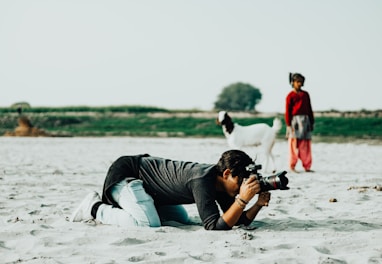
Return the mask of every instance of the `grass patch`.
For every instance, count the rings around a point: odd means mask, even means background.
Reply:
[[[31,121],[33,125],[48,132],[76,136],[161,136],[184,137],[223,137],[222,128],[216,125],[214,113],[208,112],[204,115],[194,117],[192,113],[203,113],[203,111],[194,110],[184,111],[172,111],[160,108],[133,106],[115,106],[111,107],[89,107],[33,108],[27,109],[24,113]],[[333,117],[319,116],[315,118],[314,137],[326,141],[342,139],[346,141],[359,140],[382,140],[382,118],[371,115],[367,117],[345,117],[341,116]],[[0,136],[7,131],[12,131],[17,125],[18,116],[15,109],[5,108],[0,108]],[[259,123],[273,124],[273,117],[259,117],[255,115],[243,118],[234,118],[234,122],[244,125]],[[285,134],[285,123],[278,134],[278,138],[283,138]],[[156,115],[152,113],[160,113]]]

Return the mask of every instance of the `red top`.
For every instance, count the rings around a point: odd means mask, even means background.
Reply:
[[[308,115],[312,126],[314,123],[314,118],[309,95],[308,92],[301,90],[298,93],[293,90],[287,95],[286,101],[286,105],[285,120],[287,126],[291,126],[292,117],[295,115]]]

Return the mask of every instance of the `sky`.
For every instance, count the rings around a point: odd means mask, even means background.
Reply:
[[[273,1],[225,0],[122,0],[105,1],[93,0],[0,0],[0,107],[6,107],[23,100],[34,106],[92,106],[137,105],[163,107],[169,109],[189,109],[212,110],[215,102],[224,87],[237,82],[248,83],[259,89],[263,98],[256,108],[259,112],[284,112],[285,98],[291,89],[288,79],[289,72],[300,72],[306,77],[304,89],[310,93],[313,110],[318,111],[332,110],[349,111],[382,109],[382,0],[277,0]]]

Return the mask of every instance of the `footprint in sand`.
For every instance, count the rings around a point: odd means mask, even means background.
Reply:
[[[144,260],[146,258],[143,256],[133,256],[129,258],[128,257],[128,261],[133,262],[139,262]]]
[[[278,208],[276,208],[273,210],[280,212],[278,213],[287,214],[289,213],[287,210]]]
[[[348,262],[341,260],[328,257],[327,257],[323,259],[320,258],[319,261],[319,263],[326,264],[345,264]]]
[[[28,214],[32,215],[36,215],[41,213],[41,210],[34,210],[28,213]]]
[[[42,232],[39,230],[31,230],[29,233],[33,236],[37,236]]]
[[[0,241],[0,248],[7,249],[11,249],[7,247],[6,246],[4,241]]]
[[[41,204],[40,207],[55,207],[58,205],[56,204]]]
[[[197,260],[205,262],[208,262],[213,261],[214,257],[214,254],[210,253],[203,253],[199,254],[189,254],[190,257]]]
[[[320,253],[330,255],[331,253],[331,252],[328,248],[324,247],[314,247],[316,251],[318,251]]]
[[[145,255],[137,256],[133,256],[128,258],[128,261],[133,262],[140,262],[145,260],[148,255],[149,254],[143,254]],[[167,254],[164,252],[155,252],[154,254],[158,256],[164,256]]]
[[[128,238],[124,239],[124,240],[112,243],[111,245],[122,246],[134,245],[141,244],[148,242],[148,241],[141,240],[133,238]]]
[[[233,258],[237,258],[241,259],[245,257],[246,253],[243,251],[232,251],[231,253],[231,257]]]
[[[295,245],[291,244],[281,244],[277,246],[276,245],[275,249],[291,249],[295,248]]]

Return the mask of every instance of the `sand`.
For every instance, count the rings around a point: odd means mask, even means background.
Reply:
[[[94,221],[70,223],[68,217],[87,193],[93,190],[101,191],[106,172],[111,163],[121,155],[146,153],[169,158],[211,163],[215,163],[227,148],[226,139],[142,138],[119,137],[115,138],[14,138],[0,137],[0,263],[382,263],[382,192],[374,187],[382,185],[382,145],[357,144],[313,143],[314,173],[288,173],[290,191],[273,191],[270,206],[262,210],[249,228],[235,228],[230,231],[205,231],[201,225],[185,226],[164,226],[157,228],[137,228],[125,229],[115,226],[103,225]],[[281,140],[276,142],[274,152],[279,170],[287,170],[287,143]],[[186,205],[187,210],[194,220],[199,221],[195,205]],[[255,155],[257,148],[245,148],[249,154]],[[261,162],[262,156],[258,154],[258,161]],[[297,170],[302,170],[300,163]]]

